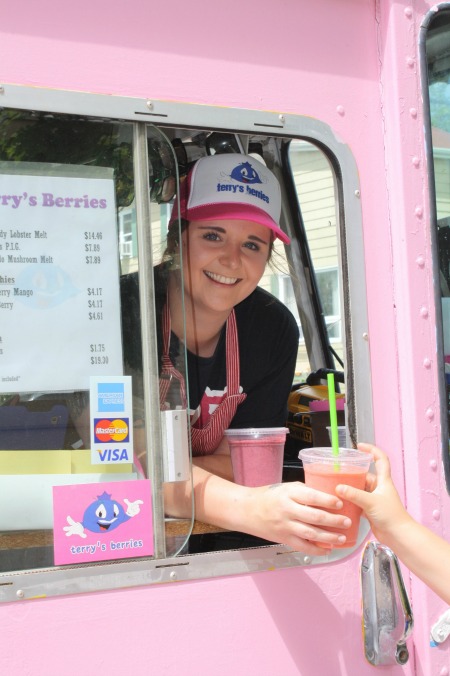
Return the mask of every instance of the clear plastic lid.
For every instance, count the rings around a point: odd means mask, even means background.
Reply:
[[[258,438],[269,436],[278,436],[282,435],[285,436],[289,431],[289,429],[285,427],[275,427],[273,428],[255,428],[233,429],[228,429],[224,431],[224,435],[228,437],[243,438],[247,437]]]
[[[335,455],[331,447],[318,447],[314,448],[301,449],[298,456],[304,465],[313,463],[330,464],[342,464],[347,466],[364,467],[368,468],[373,459],[371,454],[356,449],[340,448],[339,454]]]

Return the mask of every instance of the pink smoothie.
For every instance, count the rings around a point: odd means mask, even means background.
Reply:
[[[235,483],[253,487],[268,485],[281,482],[282,478],[284,447],[286,435],[284,434],[265,435],[260,438],[249,437],[245,438],[228,437]]]
[[[359,489],[364,489],[365,485],[367,470],[361,467],[341,466],[338,472],[332,463],[317,463],[304,463],[305,479],[305,484],[313,488],[329,494],[336,495],[335,489],[338,484],[347,484]],[[342,514],[349,517],[352,521],[352,526],[346,530],[341,530],[329,527],[321,527],[325,530],[336,532],[340,532],[346,535],[347,539],[345,543],[341,545],[332,545],[341,548],[351,547],[356,544],[358,534],[361,511],[360,508],[345,500],[342,500],[344,507],[340,510],[326,510],[331,513]]]

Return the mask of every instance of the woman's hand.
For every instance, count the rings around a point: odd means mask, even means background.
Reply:
[[[345,532],[351,524],[351,520],[341,515],[330,513],[324,510],[339,510],[342,506],[342,501],[336,497],[310,488],[299,482],[288,482],[267,487],[247,489],[248,493],[247,498],[243,503],[247,510],[247,522],[245,531],[271,541],[287,545],[297,551],[316,556],[328,554],[334,545],[345,543]],[[339,532],[328,532],[324,527],[337,528]]]

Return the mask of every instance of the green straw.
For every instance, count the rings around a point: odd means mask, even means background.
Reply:
[[[331,434],[332,452],[335,457],[339,457],[339,442],[337,420],[336,399],[335,392],[334,373],[328,373],[327,376],[328,392]],[[339,469],[339,463],[335,462],[334,468],[337,472]]]

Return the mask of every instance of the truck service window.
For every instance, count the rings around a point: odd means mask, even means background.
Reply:
[[[371,438],[372,420],[359,414],[358,400],[371,408],[367,345],[354,338],[366,330],[364,271],[361,266],[360,209],[355,193],[357,175],[351,154],[339,143],[325,149],[320,122],[308,138],[302,134],[301,118],[295,119],[290,134],[277,135],[270,126],[255,134],[244,113],[241,131],[228,127],[226,114],[219,110],[198,129],[183,123],[183,106],[176,106],[154,124],[134,111],[117,121],[99,113],[98,103],[82,117],[60,112],[3,108],[0,113],[0,292],[1,329],[0,334],[0,520],[1,575],[40,570],[42,585],[53,573],[65,590],[66,570],[80,567],[79,586],[90,570],[99,588],[121,585],[120,574],[126,565],[136,584],[164,579],[175,567],[188,577],[242,572],[249,554],[257,567],[269,555],[277,566],[322,563],[268,539],[202,519],[192,491],[196,468],[204,466],[193,454],[189,420],[192,413],[192,358],[183,302],[166,330],[164,322],[172,283],[179,284],[181,299],[191,292],[192,280],[185,276],[191,240],[183,214],[182,192],[192,179],[192,167],[200,159],[231,155],[272,173],[281,189],[280,238],[276,239],[257,288],[288,308],[298,335],[290,393],[286,391],[286,436],[281,481],[304,481],[299,449],[329,444],[326,375],[331,371],[335,376],[339,423],[348,443]],[[222,242],[226,228],[219,220],[201,242]],[[169,371],[164,351],[167,334],[170,338]],[[352,238],[346,235],[345,218],[352,217]],[[252,233],[244,255],[256,250]],[[327,558],[334,560],[350,552],[343,549]],[[165,286],[161,284],[161,271],[168,271]],[[352,310],[352,332],[347,319]],[[360,538],[368,531],[363,522]]]

